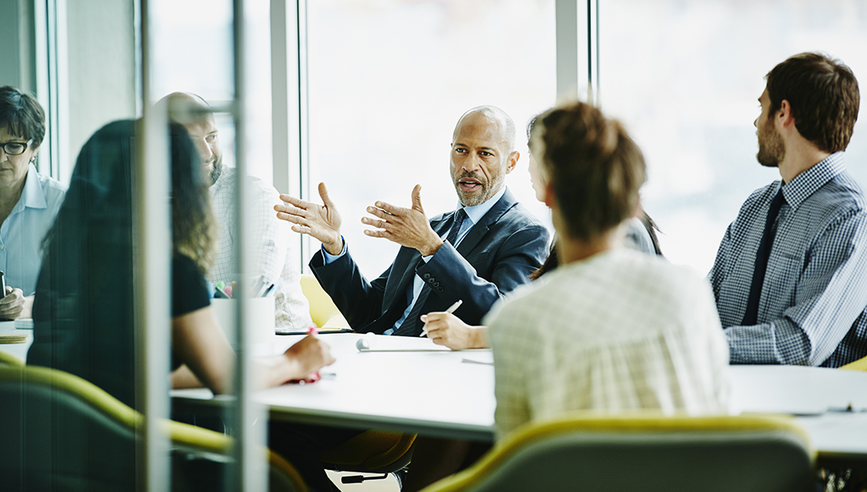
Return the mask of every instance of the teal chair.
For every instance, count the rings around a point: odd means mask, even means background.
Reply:
[[[769,416],[668,417],[638,413],[611,417],[589,414],[572,414],[556,420],[523,426],[500,442],[473,467],[425,488],[423,492],[454,492],[458,491],[497,492],[541,490],[548,492],[568,491],[717,492],[792,492],[809,490],[815,484],[813,469],[815,457],[806,434],[791,417]]]
[[[114,491],[135,490],[137,442],[143,422],[143,416],[94,385],[74,375],[49,368],[16,364],[14,360],[1,357],[4,362],[0,362],[0,480],[0,490],[19,491]],[[172,421],[163,421],[164,429],[170,437],[173,463],[193,463],[196,469],[205,471],[220,469],[220,464],[229,462],[233,439],[216,432]],[[268,455],[270,491],[306,491],[307,487],[295,469],[281,457],[263,448]],[[174,490],[185,490],[187,482],[176,480]]]

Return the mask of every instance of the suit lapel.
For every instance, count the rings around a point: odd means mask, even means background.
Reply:
[[[511,208],[517,203],[510,191],[506,189],[505,193],[491,209],[480,219],[479,223],[475,224],[467,235],[459,244],[457,250],[465,259],[469,255],[488,233],[491,225],[497,221]]]
[[[413,281],[416,267],[421,258],[420,254],[417,250],[403,247],[399,251],[392,268],[392,272],[384,295],[383,306],[390,306],[399,305],[403,306],[401,310],[405,309],[406,305],[406,301],[405,296]],[[454,211],[431,221],[431,227],[438,235],[442,236],[446,228],[451,222]]]

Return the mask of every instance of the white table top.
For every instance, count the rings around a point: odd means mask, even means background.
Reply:
[[[316,384],[280,386],[257,393],[255,400],[270,407],[272,418],[350,427],[390,429],[438,436],[482,440],[492,440],[495,403],[492,358],[490,351],[442,351],[428,340],[399,337],[370,336],[372,348],[409,349],[427,349],[432,351],[380,352],[359,353],[354,344],[363,335],[353,334],[321,335],[331,346],[337,362],[323,371],[326,376]],[[867,372],[793,366],[731,366],[733,412],[795,414],[810,434],[815,448],[823,455],[859,456],[867,460]],[[208,390],[172,391],[176,403],[207,400],[216,403]],[[287,347],[299,337],[283,337],[279,343]],[[845,409],[851,404],[854,412],[828,411]],[[469,359],[488,363],[465,362]]]
[[[494,385],[491,350],[452,351],[435,345],[427,338],[391,337],[346,333],[320,335],[331,347],[337,362],[321,370],[322,378],[318,383],[279,386],[259,392],[254,399],[271,408],[271,418],[361,428],[374,428],[426,433],[446,437],[461,437],[467,439],[491,440],[493,435]],[[212,398],[209,390],[176,390],[172,392],[176,405],[186,398],[198,400]],[[355,344],[362,337],[368,339],[373,351],[359,353]],[[279,337],[279,345],[286,348],[301,337]]]

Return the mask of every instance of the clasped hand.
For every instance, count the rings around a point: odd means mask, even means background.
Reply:
[[[412,204],[411,208],[398,207],[378,200],[373,206],[368,207],[366,211],[375,217],[365,217],[361,219],[362,223],[377,229],[365,229],[364,233],[368,236],[388,239],[405,247],[416,249],[424,256],[435,254],[442,244],[442,240],[431,228],[421,203],[421,185],[416,185],[411,193]]]
[[[0,320],[14,320],[23,316],[26,302],[21,289],[8,286],[6,286],[5,295],[0,302]]]

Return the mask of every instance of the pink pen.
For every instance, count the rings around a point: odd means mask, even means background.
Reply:
[[[316,371],[310,374],[310,376],[311,382],[315,382],[320,380],[321,379],[320,372]],[[308,328],[307,334],[310,335],[317,335],[318,333],[318,327],[316,326],[312,326]]]

